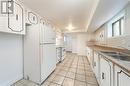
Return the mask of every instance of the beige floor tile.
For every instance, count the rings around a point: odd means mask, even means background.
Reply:
[[[46,81],[52,82],[53,80],[56,76],[56,73],[55,75],[54,73],[50,75]]]
[[[94,84],[87,84],[87,86],[98,86],[100,85]]]
[[[88,72],[93,72],[91,68],[87,69],[89,68],[85,68],[85,71]]]
[[[61,63],[57,65],[57,67],[61,67],[65,65],[62,63]]]
[[[72,72],[76,73],[76,68],[70,68],[69,71]]]
[[[85,69],[77,68],[77,71],[84,71],[85,73]]]
[[[36,84],[36,83],[23,79],[13,85],[11,86],[41,86]]]
[[[75,79],[75,73],[71,72],[68,72],[66,76],[66,77],[70,78]]]
[[[57,75],[53,80],[53,81],[51,82],[56,83],[61,85],[63,82],[65,77]]]
[[[98,84],[97,81],[95,77],[86,77],[86,79],[87,83],[94,84]]]
[[[85,71],[83,70],[77,70],[77,74],[80,74],[85,75]]]
[[[28,86],[20,83],[16,83],[10,86]]]
[[[49,86],[50,84],[50,82],[46,81],[40,86]]]
[[[70,65],[64,65],[64,67],[68,67],[69,69]]]
[[[41,86],[34,83],[28,83],[27,86]]]
[[[84,63],[78,63],[78,66],[84,66]]]
[[[92,72],[86,72],[86,77],[95,77],[94,73]]]
[[[51,74],[56,74],[62,69],[57,69]]]
[[[90,65],[85,65],[85,69],[91,69]]]
[[[25,85],[29,83],[30,83],[30,81],[23,79],[18,82],[24,84],[25,84]]]
[[[75,80],[75,82],[74,86],[86,86],[88,85],[84,82],[79,81]]]
[[[83,81],[85,82],[86,80],[85,75],[82,75],[76,74],[76,80]]]
[[[77,68],[77,65],[72,65],[69,67],[73,68]]]
[[[68,71],[60,70],[62,71],[58,72],[58,75],[65,76],[66,76],[67,72]]]
[[[68,71],[69,69],[69,67],[65,67],[65,66],[61,68],[61,70]]]
[[[85,69],[85,67],[83,66],[78,66],[79,69]]]
[[[48,86],[61,86],[61,85],[53,83],[52,83]]]
[[[63,86],[74,86],[74,79],[66,78],[65,79],[63,83]]]

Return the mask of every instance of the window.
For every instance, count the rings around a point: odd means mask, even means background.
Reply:
[[[122,35],[123,34],[124,24],[124,17],[121,18],[113,23],[112,24],[112,35],[113,37]]]

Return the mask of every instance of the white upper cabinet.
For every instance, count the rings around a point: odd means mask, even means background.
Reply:
[[[28,12],[28,19],[31,24],[37,24],[38,22],[38,16],[36,14],[32,12]]]
[[[1,7],[0,5],[2,12],[1,10],[0,17],[0,31],[3,32],[11,33],[20,34],[25,34],[25,24],[24,19],[25,21],[24,17],[25,19],[24,14],[25,12],[23,11],[25,11],[23,6],[20,2],[15,0],[15,1],[8,2],[6,1],[1,2]],[[7,10],[4,10],[5,9]]]
[[[40,22],[40,18],[41,18],[38,14],[32,11],[32,10],[25,6],[25,21],[26,25],[37,24]]]
[[[14,14],[8,14],[8,25],[9,29],[10,29],[15,32],[20,32],[24,30],[24,24],[23,13],[24,9],[23,8],[19,3],[15,2],[14,3]]]

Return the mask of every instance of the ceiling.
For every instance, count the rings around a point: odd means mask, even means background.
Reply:
[[[117,14],[127,5],[130,0],[100,0],[96,9],[94,13],[93,18],[92,18],[90,23],[88,27],[88,31],[87,29],[88,32],[93,32],[101,26],[108,21]]]
[[[111,13],[110,12],[114,13],[114,14],[126,5],[126,1],[129,1],[127,0],[100,0],[100,3],[99,0],[21,0],[25,5],[31,9],[36,12],[41,16],[46,18],[52,22],[63,31],[66,32],[71,32],[66,29],[71,23],[74,28],[74,30],[72,32],[83,32],[87,30],[88,28],[88,31],[94,31],[96,26],[96,28],[99,27],[101,25],[111,17],[112,17]],[[115,5],[116,3],[116,7]]]
[[[86,25],[88,22],[90,14],[92,9],[93,3],[96,0],[22,0],[23,3],[28,7],[39,14],[41,16],[46,18],[55,24],[61,29],[64,31],[68,30],[65,28],[71,23],[73,26],[75,30],[76,31],[85,30],[86,26]]]

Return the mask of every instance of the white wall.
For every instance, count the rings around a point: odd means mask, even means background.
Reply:
[[[72,35],[72,53],[78,53],[77,50],[77,35]]]
[[[77,37],[77,54],[80,55],[84,55],[85,57],[86,53],[86,45],[88,44],[86,44],[89,38],[88,34],[78,34]]]
[[[23,77],[23,56],[22,53],[23,55],[22,51],[23,53],[22,46],[22,36],[15,35],[3,33],[0,33],[0,86],[9,86],[15,82]]]
[[[91,37],[91,35],[86,33],[75,33],[67,35],[67,42],[68,40],[67,45],[67,49],[71,50],[73,54],[74,53],[77,53],[79,55],[86,55],[86,51],[87,41],[90,41]]]

